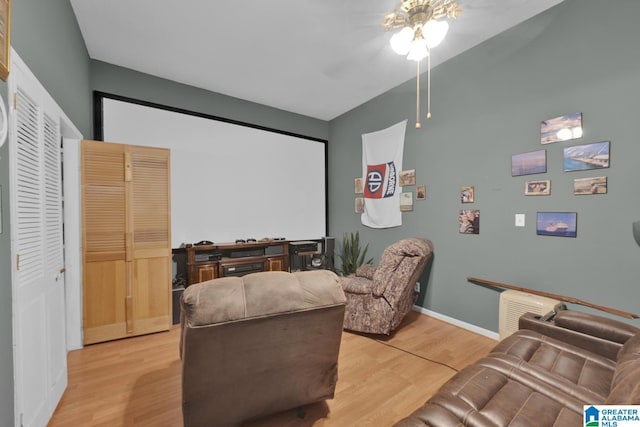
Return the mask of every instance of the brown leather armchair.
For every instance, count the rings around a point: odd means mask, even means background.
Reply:
[[[326,269],[293,273],[281,272],[262,272],[239,277],[226,277],[192,285],[185,289],[181,302],[182,411],[184,427],[236,426],[247,420],[334,397],[338,367],[337,367],[344,312],[344,295],[340,287],[338,276]]]
[[[362,332],[388,335],[396,329],[406,314],[411,310],[416,298],[415,284],[422,273],[433,251],[433,245],[431,241],[423,238],[408,238],[399,241],[386,248],[383,253],[378,266],[366,265],[361,266],[355,274],[341,278],[341,283],[347,299],[344,328]]]

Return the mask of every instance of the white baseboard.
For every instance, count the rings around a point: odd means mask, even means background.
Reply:
[[[499,339],[499,334],[495,332],[488,330],[466,322],[429,310],[419,306],[414,305],[413,310],[434,318],[438,319],[462,328],[479,334],[498,341]]]

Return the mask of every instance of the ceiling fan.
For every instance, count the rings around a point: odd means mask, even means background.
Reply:
[[[398,54],[405,55],[408,60],[415,60],[417,69],[416,122],[416,128],[420,128],[420,60],[427,58],[428,92],[427,119],[431,118],[430,99],[430,57],[431,49],[437,47],[444,39],[450,26],[444,18],[456,19],[462,11],[459,4],[453,0],[401,0],[399,7],[385,15],[383,26],[387,31],[400,28],[390,39],[391,48]]]

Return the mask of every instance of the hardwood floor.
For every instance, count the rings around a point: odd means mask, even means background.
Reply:
[[[247,423],[245,427],[289,427],[324,426],[328,427],[389,426],[408,415],[423,404],[436,390],[458,370],[486,354],[497,343],[491,339],[412,311],[394,336],[387,338],[344,332],[339,357],[339,376],[334,399],[306,406],[304,419],[298,418],[295,409]],[[94,345],[68,353],[69,385],[49,424],[50,427],[115,426],[182,427],[181,400],[181,364],[178,351],[179,327],[174,327],[171,331]]]

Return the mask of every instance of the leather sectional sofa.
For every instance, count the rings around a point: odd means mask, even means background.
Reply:
[[[560,311],[552,321],[543,321],[528,312],[521,318],[518,331],[498,344],[489,355],[457,373],[422,407],[395,425],[400,427],[429,426],[582,426],[584,405],[640,405],[640,329],[628,324],[597,316],[574,311]]]

